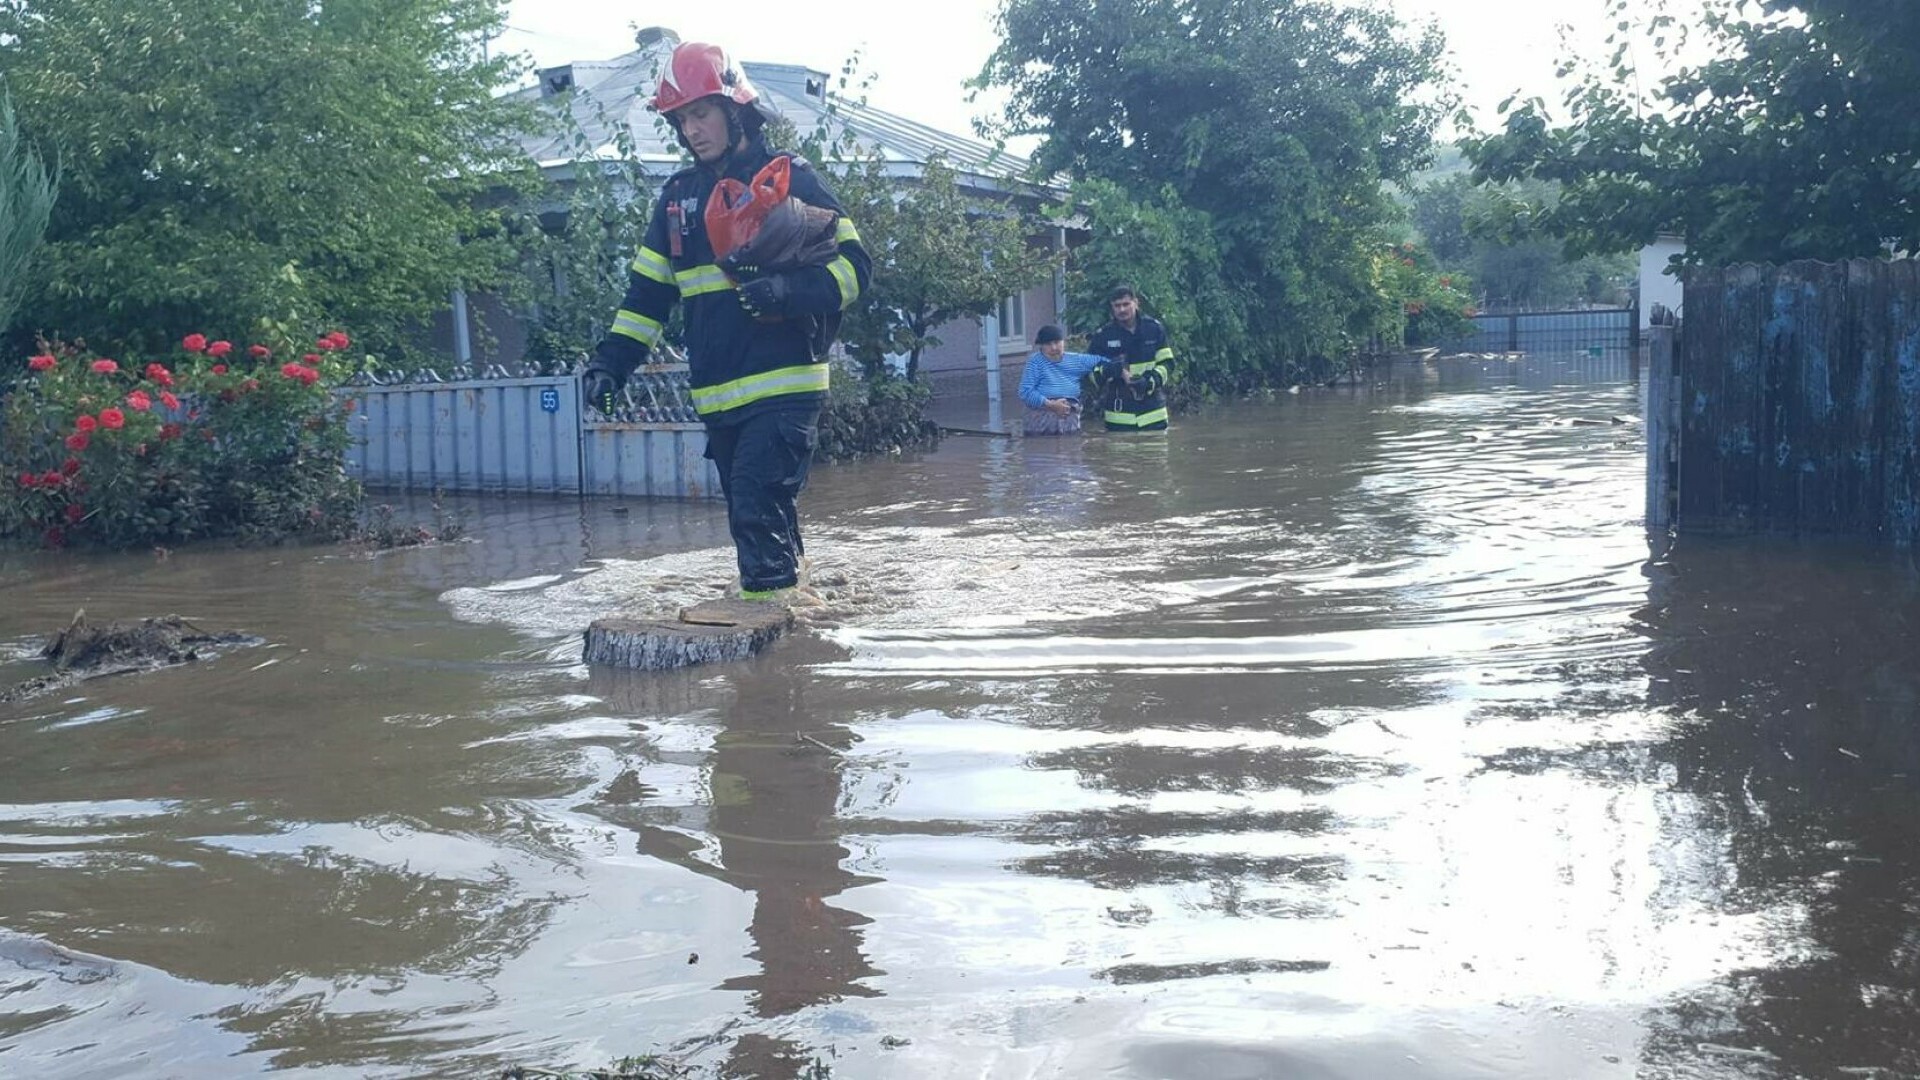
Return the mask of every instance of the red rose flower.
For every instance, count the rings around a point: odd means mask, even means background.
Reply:
[[[29,368],[36,372],[43,372],[51,369],[56,366],[56,359],[50,355],[39,355],[29,359]]]
[[[301,378],[301,373],[303,369],[299,364],[288,362],[281,366],[280,371],[283,376],[289,379],[297,380]]]
[[[39,482],[39,478],[37,474],[25,472],[19,475],[18,483],[21,487],[30,489],[36,487]]]
[[[329,337],[334,343],[335,348],[343,350],[350,346],[351,340],[346,333],[337,330],[330,333]]]
[[[214,364],[210,370],[213,375],[224,375],[228,373],[228,367],[223,364]]]
[[[61,469],[62,473],[68,476],[72,476],[76,474],[80,471],[82,466],[80,461],[76,458],[70,457],[63,462]]]
[[[65,477],[59,470],[49,470],[38,479],[41,486],[55,488],[59,487],[65,482]]]
[[[65,440],[65,445],[74,452],[84,451],[89,446],[90,438],[83,430],[70,435]]]
[[[229,341],[219,340],[211,343],[207,349],[207,355],[212,358],[219,359],[230,353],[233,347]]]
[[[249,355],[257,360],[267,358],[272,355],[272,350],[263,345],[256,344],[249,347]]]
[[[183,433],[184,429],[181,424],[169,422],[162,425],[159,436],[163,441],[169,441],[179,437]]]
[[[75,419],[75,426],[78,431],[83,433],[93,431],[96,427],[98,422],[92,415],[83,414]]]
[[[204,335],[197,333],[187,335],[180,344],[186,351],[198,353],[203,351],[207,348],[208,340]]]
[[[248,378],[241,385],[242,392],[251,392],[259,389],[260,384],[256,379]]]
[[[118,408],[111,407],[101,410],[99,416],[99,421],[101,425],[108,429],[116,430],[122,428],[125,423],[124,413]]]
[[[161,402],[164,407],[170,410],[178,410],[180,407],[180,402],[177,396],[169,391],[162,391],[159,396]]]
[[[319,355],[313,353],[303,354],[300,362],[310,367],[316,367],[321,363],[322,359]]]
[[[354,413],[357,407],[357,399],[351,398],[347,398],[344,403],[344,411],[348,414]]]
[[[151,409],[151,399],[144,391],[136,390],[126,396],[126,404],[135,411],[145,412]]]
[[[79,504],[76,503],[67,505],[65,512],[67,519],[70,524],[77,524],[85,517],[85,508]]]
[[[163,365],[156,363],[150,363],[145,369],[146,377],[164,387],[171,387],[174,382],[173,376]]]
[[[323,351],[332,351],[337,347],[332,336],[328,335],[317,339],[314,347]]]
[[[89,367],[94,373],[106,375],[114,374],[119,370],[118,365],[113,359],[102,359],[94,360]]]

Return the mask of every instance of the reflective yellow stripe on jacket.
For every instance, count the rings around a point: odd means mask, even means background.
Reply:
[[[777,395],[823,392],[829,389],[829,365],[821,362],[782,368],[755,374],[712,386],[692,388],[691,394],[697,414],[707,415],[739,407]]]
[[[675,284],[675,276],[666,257],[643,245],[638,251],[630,267],[633,272],[658,283],[671,286]]]
[[[734,284],[716,264],[705,264],[674,272],[675,283],[684,297],[689,298],[699,295],[732,289]]]
[[[617,311],[611,331],[635,340],[649,348],[654,347],[662,337],[663,327],[660,322],[649,317],[623,308]]]

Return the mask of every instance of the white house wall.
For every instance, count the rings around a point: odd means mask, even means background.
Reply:
[[[1659,304],[1679,316],[1682,306],[1682,285],[1678,277],[1665,272],[1671,257],[1685,252],[1685,241],[1675,236],[1663,235],[1641,250],[1639,258],[1639,297],[1640,325],[1643,330],[1651,325],[1650,321],[1654,305]]]

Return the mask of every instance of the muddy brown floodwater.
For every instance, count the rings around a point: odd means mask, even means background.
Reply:
[[[928,455],[820,469],[805,505],[818,572],[853,598],[851,611],[747,664],[657,676],[585,669],[579,630],[621,608],[664,609],[712,594],[730,559],[717,507],[512,500],[462,502],[473,541],[372,557],[336,548],[0,557],[0,683],[29,675],[28,654],[80,606],[99,620],[169,614],[264,640],[192,666],[97,681],[0,711],[0,1076],[489,1076],[512,1064],[599,1066],[625,1053],[670,1052],[711,1074],[792,1077],[816,1059],[837,1078],[1887,1077],[1920,1075],[1920,594],[1905,556],[1837,545],[1651,538],[1640,528],[1642,436],[1635,367],[1624,357],[1399,365],[1371,385],[1218,408],[1147,438],[954,439]]]

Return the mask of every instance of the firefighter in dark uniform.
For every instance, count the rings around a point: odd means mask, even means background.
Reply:
[[[1089,352],[1107,359],[1099,372],[1105,424],[1109,431],[1165,430],[1168,425],[1168,411],[1164,391],[1170,377],[1173,358],[1165,327],[1159,320],[1140,313],[1138,293],[1129,285],[1115,287],[1110,297],[1111,321],[1090,335]]]
[[[717,45],[689,42],[677,45],[656,89],[652,107],[666,117],[697,163],[667,180],[629,274],[628,288],[607,337],[599,343],[582,376],[587,403],[611,415],[626,381],[660,341],[673,303],[683,302],[691,397],[708,433],[707,457],[715,462],[725,496],[745,599],[778,599],[796,583],[803,548],[796,508],[817,443],[817,419],[828,394],[829,368],[823,357],[844,310],[868,284],[872,265],[856,230],[818,174],[800,158],[790,158],[790,194],[802,202],[841,214],[835,223],[836,256],[826,263],[761,274],[751,267],[722,270],[707,234],[704,210],[722,177],[748,183],[776,156],[766,145],[762,127],[773,115],[744,74]]]

